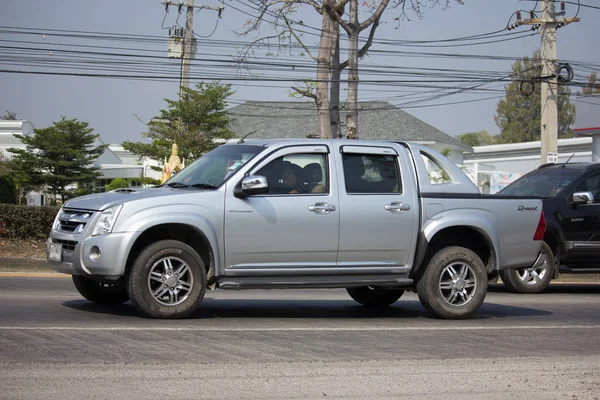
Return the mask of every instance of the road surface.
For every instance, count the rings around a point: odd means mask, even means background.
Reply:
[[[492,288],[477,318],[463,321],[434,320],[423,310],[415,294],[407,293],[396,304],[385,310],[368,310],[353,302],[344,290],[230,291],[209,292],[191,319],[170,321],[145,319],[128,303],[114,308],[95,305],[81,298],[67,276],[2,274],[0,280],[0,390],[2,399],[159,398],[266,398],[270,399],[337,398],[461,398],[600,399],[600,284],[554,285],[543,295],[512,295],[499,288]]]

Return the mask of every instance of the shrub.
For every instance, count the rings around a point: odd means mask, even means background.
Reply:
[[[0,204],[0,236],[12,238],[45,238],[49,235],[54,219],[60,208],[51,206],[36,207],[30,206],[21,206],[4,204]]]
[[[115,178],[107,185],[106,186],[106,191],[109,191],[121,188],[127,188],[129,187],[129,183],[123,178]]]

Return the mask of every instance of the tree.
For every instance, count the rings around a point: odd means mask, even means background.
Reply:
[[[159,115],[151,120],[147,125],[148,131],[142,134],[146,138],[150,139],[152,143],[126,141],[122,144],[124,148],[138,155],[142,158],[146,157],[162,163],[171,153],[173,143],[178,145],[180,156],[192,160],[218,146],[213,140],[217,138],[224,139],[232,138],[233,134],[229,128],[230,120],[226,111],[227,104],[226,100],[233,92],[230,85],[222,85],[218,83],[201,83],[197,84],[196,89],[182,87],[183,95],[179,100],[164,99],[167,103],[167,109],[161,110]]]
[[[501,132],[497,139],[497,143],[514,143],[541,140],[541,93],[540,89],[541,65],[540,55],[537,51],[532,58],[526,57],[514,63],[512,67],[513,81],[505,86],[506,98],[499,101],[494,119]],[[558,114],[558,138],[573,137],[572,127],[575,121],[575,107],[570,101],[571,90],[567,85],[559,84],[557,100]]]
[[[15,134],[14,136],[19,139],[26,145],[26,149],[11,148],[7,150],[14,154],[10,164],[11,174],[21,189],[43,185],[52,194],[61,196],[63,203],[69,196],[66,187],[73,183],[85,184],[92,181],[101,175],[98,167],[94,166],[94,161],[104,152],[108,145],[93,145],[100,135],[94,134],[88,123],[63,117],[60,121],[54,122],[52,126],[40,129],[34,129],[34,134],[30,136]]]
[[[595,94],[600,94],[600,83],[597,83],[597,76],[596,72],[592,72],[589,77],[588,83],[583,86],[583,92],[578,92],[577,95],[579,96],[583,95],[587,96]]]
[[[5,115],[0,118],[0,120],[17,120],[17,114],[14,112],[7,110],[6,109]]]
[[[123,178],[114,178],[109,184],[105,186],[106,190],[106,191],[110,191],[115,190],[121,188],[127,188],[129,187],[129,183]]]
[[[239,59],[243,63],[253,52],[253,47],[266,43],[270,46],[270,40],[278,39],[278,48],[286,49],[297,43],[317,62],[316,87],[309,86],[305,89],[293,88],[297,93],[313,99],[316,103],[321,138],[338,137],[342,135],[339,129],[339,96],[341,71],[348,67],[348,81],[347,120],[348,137],[358,138],[358,60],[366,55],[373,42],[374,35],[383,12],[390,3],[392,8],[400,11],[396,20],[406,17],[406,9],[412,10],[420,19],[422,15],[422,5],[428,2],[431,6],[440,5],[448,6],[451,0],[382,0],[379,4],[374,0],[360,3],[370,14],[369,18],[358,24],[358,0],[274,0],[248,0],[258,12],[258,16],[247,21],[240,35],[257,34],[263,21],[268,21],[275,30],[275,34],[260,37],[244,48]],[[318,56],[313,56],[301,39],[301,29],[305,24],[301,21],[294,22],[288,18],[290,14],[295,13],[300,5],[309,5],[321,15],[322,25],[319,45]],[[339,62],[339,25],[349,34],[348,61],[341,63]],[[360,32],[371,26],[368,39],[360,50],[358,47]],[[350,2],[350,22],[343,19],[345,5]],[[454,0],[462,5],[462,0]]]
[[[482,130],[480,131],[467,133],[457,136],[457,139],[466,145],[471,147],[480,146],[491,145],[495,143],[496,137],[489,134],[487,130]]]

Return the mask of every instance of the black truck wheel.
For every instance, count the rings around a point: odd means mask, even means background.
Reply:
[[[184,318],[193,313],[204,296],[207,284],[205,265],[201,258],[195,250],[186,244],[175,240],[164,240],[152,244],[142,251],[135,261],[131,269],[128,282],[128,290],[132,303],[145,315],[154,318]]]
[[[76,275],[72,275],[72,279],[75,286],[79,293],[88,300],[94,303],[104,305],[118,305],[127,302],[129,298],[126,288],[120,284],[114,283],[106,283],[92,280],[82,276]]]
[[[433,255],[430,260],[417,284],[417,290],[420,301],[424,308],[438,318],[451,319],[462,319],[472,317],[478,310],[485,298],[487,291],[487,275],[485,267],[480,258],[472,251],[463,247],[453,246],[443,248]]]
[[[367,307],[378,308],[386,307],[396,302],[401,297],[404,292],[403,289],[379,287],[364,286],[362,287],[355,287],[346,289],[349,295],[357,302]]]
[[[502,280],[506,289],[510,292],[514,293],[535,294],[543,292],[548,286],[554,275],[555,266],[558,261],[555,257],[549,245],[544,241],[541,250],[546,256],[546,261],[538,268],[528,267],[530,268],[512,269],[502,271]]]

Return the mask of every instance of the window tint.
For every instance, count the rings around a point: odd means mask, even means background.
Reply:
[[[343,164],[346,189],[347,193],[400,193],[402,190],[395,156],[386,155],[358,154],[347,154],[342,155]]]
[[[498,194],[509,195],[528,196],[553,197],[560,193],[577,179],[580,172],[576,170],[566,169],[547,168],[536,170],[518,179],[500,191]]]
[[[444,184],[451,183],[456,180],[449,172],[445,171],[437,161],[431,158],[426,154],[421,152],[421,155],[427,169],[430,182],[431,185],[440,184]]]
[[[274,160],[255,173],[267,177],[269,187],[269,194],[293,194],[328,193],[329,189],[325,154],[305,153],[300,153],[283,156]]]
[[[600,202],[600,175],[595,175],[588,178],[577,187],[576,192],[590,192],[593,194],[595,202]]]

